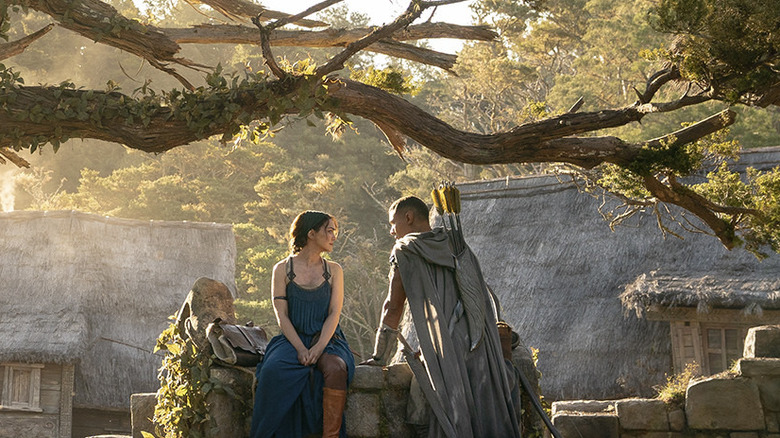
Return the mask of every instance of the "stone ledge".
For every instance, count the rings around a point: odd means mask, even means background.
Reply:
[[[157,402],[156,397],[156,393],[137,393],[131,395],[130,406],[131,404],[131,426],[133,433],[132,438],[143,438],[141,431],[154,432],[154,426],[151,420],[154,414],[154,410]]]
[[[746,337],[744,346],[743,355],[746,358],[757,358],[761,357],[770,358],[780,358],[780,325],[767,325],[763,326],[755,327],[750,328]]]
[[[386,378],[388,387],[408,389],[412,379],[413,374],[408,364],[404,362],[391,365],[387,367],[387,371]]]
[[[563,437],[594,438],[620,438],[620,427],[618,418],[615,414],[599,413],[578,413],[565,412],[557,414],[553,418],[553,423]]]
[[[350,385],[350,390],[381,390],[384,386],[384,376],[385,370],[383,367],[367,365],[358,365],[355,369],[353,379]]]
[[[663,401],[656,399],[648,399],[634,398],[619,400],[615,402],[616,413],[619,418],[621,428],[628,430],[669,431],[669,424],[666,405]]]
[[[552,416],[565,412],[572,413],[615,413],[615,401],[581,400],[572,400],[570,401],[557,401],[552,403]]]
[[[755,382],[749,379],[739,377],[737,378],[709,378],[691,382],[688,387],[686,393],[685,411],[689,427],[693,429],[708,430],[726,430],[745,431],[764,430],[765,426],[764,416],[759,394],[759,390]]]
[[[740,375],[747,377],[776,376],[780,376],[780,358],[740,358],[738,362],[737,368]]]

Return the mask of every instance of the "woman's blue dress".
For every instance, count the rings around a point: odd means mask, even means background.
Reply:
[[[323,376],[316,366],[302,366],[298,360],[297,352],[284,335],[280,334],[272,338],[267,347],[264,359],[256,368],[257,385],[250,438],[276,437],[281,438],[297,438],[312,434],[322,434],[323,414],[322,402],[323,392]],[[285,288],[288,305],[288,316],[305,346],[310,346],[314,335],[321,331],[328,312],[331,294],[330,281],[325,281],[315,289],[304,289],[291,280]],[[339,326],[337,326],[335,333],[323,352],[338,355],[347,365],[349,383],[354,375],[355,364],[352,353]],[[346,437],[345,428],[342,422],[341,437]]]

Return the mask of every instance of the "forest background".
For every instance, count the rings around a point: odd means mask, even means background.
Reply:
[[[397,196],[414,194],[428,200],[431,188],[441,180],[464,181],[567,171],[563,165],[514,165],[474,166],[446,160],[423,148],[412,146],[402,160],[372,123],[356,119],[339,132],[328,132],[322,120],[289,118],[282,129],[262,139],[243,138],[224,144],[216,138],[155,155],[93,140],[71,140],[63,144],[59,154],[31,155],[32,169],[1,168],[0,173],[2,210],[77,210],[127,218],[232,223],[237,242],[237,316],[277,332],[270,300],[270,268],[288,253],[286,232],[294,216],[306,209],[326,210],[337,217],[341,231],[331,256],[345,269],[345,304],[341,323],[353,348],[364,357],[370,356],[379,310],[387,289],[388,256],[393,240],[388,232],[386,208]],[[642,88],[659,64],[653,51],[668,46],[675,36],[654,30],[650,13],[655,2],[647,0],[546,0],[540,3],[511,0],[479,0],[472,5],[472,22],[489,24],[500,33],[498,41],[467,43],[462,47],[453,73],[364,53],[352,58],[342,74],[370,83],[373,77],[392,83],[405,98],[457,128],[482,133],[502,131],[525,122],[563,113],[582,96],[585,110],[626,106],[637,99],[633,87]],[[58,27],[20,54],[3,62],[22,74],[27,84],[72,82],[92,89],[163,90],[177,87],[175,80],[136,58]],[[776,105],[765,109],[735,107],[739,120],[719,140],[739,142],[745,148],[780,145],[780,115]],[[143,13],[129,0],[110,2],[125,16],[141,16],[151,24],[172,26],[202,23],[205,14],[218,23],[221,18],[207,8],[173,0],[145,0]],[[259,47],[223,44],[185,47],[182,55],[197,62],[216,66],[237,76],[264,68]],[[685,120],[701,120],[714,112],[717,103],[686,108],[663,120],[650,118],[594,135],[616,135],[631,142],[656,137],[678,128]],[[368,17],[336,6],[315,17],[336,27],[360,27],[368,24]],[[30,12],[13,21],[12,39],[44,26],[47,17]],[[334,50],[276,49],[277,54],[292,59],[325,60]],[[95,76],[113,78],[109,84],[95,82]],[[52,53],[46,46],[64,48]]]

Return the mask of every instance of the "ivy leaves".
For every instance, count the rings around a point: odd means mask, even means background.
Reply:
[[[12,132],[11,146],[16,150],[28,149],[33,152],[50,142],[56,152],[61,143],[70,139],[61,128],[72,122],[88,124],[98,128],[115,125],[118,130],[133,133],[148,130],[165,131],[166,126],[184,123],[190,141],[206,138],[220,132],[224,143],[242,132],[242,128],[257,121],[252,130],[256,138],[262,138],[288,114],[296,114],[302,118],[312,114],[319,118],[325,118],[322,109],[328,105],[327,87],[317,77],[312,75],[313,63],[297,63],[289,67],[291,74],[281,80],[271,80],[265,72],[247,73],[241,79],[237,74],[225,75],[220,65],[205,78],[205,85],[191,90],[175,89],[158,93],[145,84],[130,95],[123,94],[115,82],[109,80],[104,91],[76,89],[75,85],[68,81],[31,92],[26,92],[22,79],[17,72],[0,65],[0,111],[8,111],[21,127]],[[37,135],[35,125],[55,125],[55,131]],[[4,103],[14,103],[12,108]]]

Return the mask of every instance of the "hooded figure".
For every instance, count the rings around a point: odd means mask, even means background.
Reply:
[[[428,436],[458,438],[521,437],[517,405],[512,396],[514,377],[503,357],[491,297],[482,279],[476,260],[468,248],[456,259],[446,230],[439,228],[431,229],[428,220],[428,208],[420,198],[408,197],[395,202],[389,212],[392,233],[397,240],[391,255],[390,290],[384,306],[373,357],[369,364],[385,365],[395,351],[398,324],[406,301],[417,333],[424,366],[410,363],[431,410],[428,426]],[[465,268],[475,272],[460,272],[476,280],[485,312],[477,312],[478,318],[468,318],[458,286],[458,260],[464,256],[474,262]],[[482,335],[474,340],[475,331]]]

